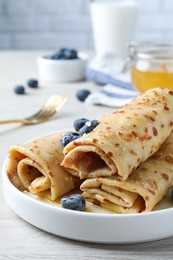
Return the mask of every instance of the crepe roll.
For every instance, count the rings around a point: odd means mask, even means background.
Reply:
[[[173,129],[173,91],[166,89],[155,88],[147,91],[136,98],[124,106],[110,114],[100,117],[100,123],[92,132],[88,133],[68,144],[64,149],[65,158],[61,164],[74,175],[80,177],[81,179],[85,178],[108,177],[112,176],[121,180],[126,180],[131,173],[143,162],[147,159],[159,149],[161,145],[170,134]]]
[[[86,200],[94,204],[103,208],[108,209],[116,213],[136,213],[152,211],[157,204],[164,196],[173,184],[173,133],[165,140],[160,149],[152,156],[144,162],[129,176],[127,180],[118,180],[114,177],[102,177],[86,179],[81,185],[81,189]]]
[[[61,167],[60,163],[61,163],[64,157],[63,152],[63,148],[60,142],[60,140],[65,133],[56,133],[51,135],[50,135],[30,141],[26,143],[13,146],[9,149],[8,157],[7,162],[7,171],[9,178],[14,185],[19,189],[23,191],[26,190],[40,197],[48,199],[52,201],[79,186],[81,182],[78,178],[68,173],[68,171]]]

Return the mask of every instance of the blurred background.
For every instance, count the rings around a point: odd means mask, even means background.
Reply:
[[[81,49],[93,49],[94,47],[92,34],[91,23],[89,8],[89,0],[0,0],[0,50],[19,49],[57,49],[63,46]],[[135,39],[140,41],[147,40],[173,40],[173,1],[169,0],[137,0],[141,5],[138,21]]]

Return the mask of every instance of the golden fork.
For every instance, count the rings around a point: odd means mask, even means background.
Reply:
[[[47,121],[56,113],[60,111],[66,102],[67,101],[67,97],[64,97],[57,94],[53,94],[47,101],[40,110],[36,113],[30,116],[23,119],[16,119],[0,121],[0,124],[17,123],[21,123],[25,125],[42,123],[43,122]]]

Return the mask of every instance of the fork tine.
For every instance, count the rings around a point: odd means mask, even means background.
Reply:
[[[60,97],[62,98],[58,101],[57,101],[55,106],[51,109],[45,113],[45,117],[47,114],[47,117],[53,116],[55,113],[59,112],[66,102],[67,100],[68,99],[64,97]]]
[[[59,112],[66,102],[67,101],[67,97],[63,97],[63,98],[59,104],[56,109],[56,112]]]
[[[60,111],[61,109],[64,105],[67,100],[68,99],[64,97],[60,97],[60,99],[56,100],[55,104],[49,107],[49,108],[44,114],[45,118],[46,116],[48,117]]]
[[[36,113],[33,117],[36,117],[43,120],[44,119],[48,118],[52,116],[59,111],[60,111],[63,106],[67,100],[67,98],[65,97],[60,96],[56,95],[55,95],[53,96],[52,96],[45,105],[46,106],[43,106],[41,110]]]
[[[44,107],[48,107],[53,105],[53,106],[57,103],[55,102],[59,102],[59,101],[62,97],[62,96],[55,94],[54,93],[46,103]]]
[[[41,116],[45,117],[48,117],[52,115],[52,113],[56,113],[57,112],[56,110],[59,105],[60,105],[63,100],[63,97],[59,96],[58,98],[52,101],[52,102],[48,107],[48,105],[41,110],[38,116],[41,117],[39,116],[43,117]]]
[[[36,116],[40,116],[39,117],[43,115],[41,114],[45,115],[46,113],[52,111],[50,110],[56,111],[56,107],[60,102],[62,97],[57,95],[56,97],[55,95],[51,97],[49,101],[48,99],[48,102],[37,112],[38,113],[34,115]]]
[[[6,120],[0,121],[0,124],[19,123],[25,124],[25,125],[42,123],[43,122],[47,121],[51,117],[57,112],[59,112],[64,105],[68,98],[55,94],[51,96],[43,107],[36,113],[35,114],[25,118],[21,119],[16,119]]]
[[[54,93],[42,108],[41,111],[44,111],[42,110],[49,108],[47,107],[53,106],[54,107],[57,101],[59,104],[61,97],[62,99],[62,96],[55,94]]]

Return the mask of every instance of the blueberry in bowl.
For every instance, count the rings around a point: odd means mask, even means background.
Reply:
[[[84,80],[86,76],[86,70],[87,66],[88,56],[86,53],[80,52],[74,49],[66,48],[61,48],[60,50],[50,55],[42,56],[38,57],[37,60],[38,73],[40,80],[52,82],[73,82],[77,81]]]
[[[76,50],[70,49],[72,50],[66,49],[64,51],[64,55],[65,59],[78,59],[78,54]]]
[[[78,58],[78,54],[77,50],[68,48],[61,48],[60,50],[51,55],[47,56],[45,56],[46,59],[61,60],[65,60],[78,59],[79,57]]]

